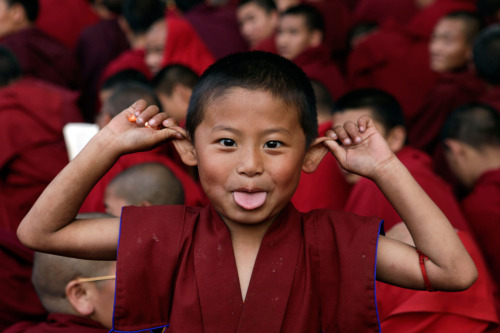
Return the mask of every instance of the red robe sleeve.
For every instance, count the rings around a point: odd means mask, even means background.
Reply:
[[[108,79],[121,71],[131,69],[136,70],[144,74],[147,78],[152,79],[152,74],[150,70],[145,62],[145,49],[132,49],[123,52],[115,59],[108,63],[100,79],[100,86]]]
[[[169,15],[167,19],[167,27],[168,31],[166,44],[164,52],[162,66],[166,66],[170,64],[181,64],[187,66],[200,75],[212,64],[215,62],[215,58],[190,24],[184,19],[174,15]]]
[[[47,314],[40,301],[31,282],[31,276],[33,261],[33,252],[22,245],[17,238],[15,232],[5,230],[0,228],[0,279],[3,283],[0,283],[0,331],[5,332],[4,329],[13,324],[23,320],[42,321]]]
[[[60,1],[58,0],[40,0],[39,3],[40,8],[39,15],[36,21],[36,26],[59,41],[72,50],[75,46],[78,38],[83,30],[87,27],[99,21],[99,17],[92,7],[89,1],[83,0]]]
[[[454,196],[451,186],[434,173],[432,169],[432,165],[430,157],[424,153],[406,146],[405,148],[396,154],[422,188],[443,212],[454,227],[460,230],[469,231],[469,226],[462,213],[458,203]],[[403,220],[371,179],[363,178],[352,188],[344,210],[350,212],[365,216],[378,216],[384,219],[385,228],[388,230],[397,223]]]
[[[21,221],[43,190],[58,173],[68,162],[68,157],[63,138],[62,127],[65,123],[63,114],[77,109],[75,100],[65,96],[59,88],[52,89],[45,83],[29,79],[24,79],[0,90],[0,167],[2,174],[0,181],[0,226],[8,230],[15,231]]]
[[[461,203],[464,213],[470,224],[473,233],[477,239],[493,275],[494,279],[500,287],[500,169],[485,172],[476,183],[472,191]]]
[[[181,206],[128,207],[123,210],[118,254],[114,325],[112,332],[134,331],[157,327],[167,327],[171,330],[183,332],[292,332],[347,332],[379,332],[374,288],[375,280],[374,268],[379,230],[379,220],[324,210],[303,214],[288,205],[270,227],[263,238],[254,267],[245,302],[242,300],[237,270],[229,231],[217,212],[210,206],[201,209]]]
[[[474,261],[479,272],[478,279],[471,288],[461,292],[434,292],[418,291],[401,288],[377,282],[377,292],[382,332],[393,333],[406,332],[410,333],[425,332],[482,332],[498,326],[499,320],[496,312],[494,296],[497,292],[497,288],[486,266],[480,250],[469,233],[459,231],[458,234],[462,242]]]
[[[184,191],[184,200],[186,205],[195,206],[201,206],[207,203],[206,198],[199,184],[195,182],[190,175],[174,162],[166,156],[160,153],[156,151],[140,152],[122,156],[115,164],[101,179],[94,187],[89,194],[81,207],[80,212],[105,212],[104,201],[104,194],[107,186],[113,179],[117,175],[122,171],[134,165],[149,162],[156,162],[164,165],[171,170],[181,183]]]

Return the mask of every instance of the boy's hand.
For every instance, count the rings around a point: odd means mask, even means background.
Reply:
[[[332,139],[323,142],[331,151],[341,166],[341,167],[350,172],[373,179],[382,176],[390,171],[393,162],[398,160],[390,149],[384,137],[378,132],[372,119],[369,116],[365,115],[358,119],[357,123],[350,121],[335,127],[330,131],[328,131],[326,136]]]
[[[142,99],[137,101],[132,105],[113,118],[109,124],[102,130],[105,131],[113,137],[113,143],[121,154],[130,153],[138,151],[149,150],[170,139],[185,139],[185,130],[178,126],[172,118],[168,118],[167,114],[159,111],[158,107],[153,105],[148,106],[146,102]]]

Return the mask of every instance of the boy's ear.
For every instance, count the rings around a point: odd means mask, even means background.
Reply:
[[[391,129],[388,133],[385,138],[392,152],[395,153],[399,152],[404,146],[405,144],[407,134],[406,129],[402,126],[395,126],[395,127]]]
[[[450,139],[445,139],[444,143],[446,148],[452,155],[456,157],[464,154],[464,147],[462,143],[456,140]]]
[[[319,30],[313,30],[311,34],[310,46],[312,47],[316,47],[320,45],[322,43],[323,39],[323,33]]]
[[[182,139],[178,139],[172,140],[173,143],[182,160],[186,165],[191,166],[196,166],[197,164],[197,158],[194,146],[189,138],[186,138]]]
[[[91,315],[94,311],[94,307],[90,299],[89,294],[87,287],[84,283],[79,282],[76,279],[71,281],[67,284],[65,290],[66,296],[71,305],[76,312],[82,316],[87,317]]]
[[[303,163],[302,170],[306,173],[311,173],[315,171],[322,160],[326,155],[329,151],[327,147],[322,143],[329,139],[325,137],[321,137],[314,140],[314,141],[307,150],[305,158]]]

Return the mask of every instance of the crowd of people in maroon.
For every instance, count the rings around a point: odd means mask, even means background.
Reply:
[[[326,117],[318,117],[320,136],[332,127],[365,113],[372,114],[393,151],[451,222],[476,264],[480,275],[475,285],[466,291],[458,293],[411,291],[377,282],[379,316],[382,332],[480,332],[497,330],[500,324],[500,115],[500,25],[500,4],[492,0],[180,0],[165,2],[158,0],[0,0],[0,297],[0,330],[7,332],[106,332],[105,323],[99,316],[72,309],[56,312],[39,299],[31,282],[33,253],[21,245],[16,236],[17,226],[47,185],[69,161],[62,128],[70,122],[96,123],[102,126],[127,105],[116,93],[150,99],[167,113],[175,108],[186,109],[192,89],[185,72],[196,78],[217,59],[236,52],[258,50],[276,53],[298,64],[314,84],[318,106],[326,110]],[[333,156],[327,156],[314,174],[303,174],[292,202],[301,211],[325,208],[384,218],[387,236],[410,243],[399,216],[374,183],[367,179],[358,179],[342,171]],[[123,156],[92,191],[83,205],[80,213],[105,212],[105,188],[120,172],[140,163],[153,162],[165,165],[182,183],[185,205],[204,205],[207,201],[197,179],[196,170],[183,165],[172,146],[166,145],[151,151]],[[390,107],[377,101],[380,92],[395,99],[403,118],[393,124],[376,109]],[[172,65],[179,65],[179,70],[164,72]],[[140,94],[133,84],[141,85],[146,91]],[[132,83],[128,93],[123,85]]]

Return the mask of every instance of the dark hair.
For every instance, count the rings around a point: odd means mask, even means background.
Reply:
[[[6,0],[6,4],[7,3],[9,7],[15,4],[19,4],[19,5],[23,6],[24,9],[27,17],[30,22],[34,22],[37,20],[39,13],[39,1],[37,0]]]
[[[165,17],[165,12],[166,8],[164,2],[160,0],[125,0],[123,4],[122,11],[123,16],[134,33],[141,34],[146,33],[149,28],[157,21]]]
[[[397,99],[387,92],[378,89],[370,88],[365,88],[352,91],[344,95],[335,102],[334,113],[338,112],[342,112],[348,109],[358,109],[367,108],[372,111],[374,120],[380,122],[384,127],[386,131],[388,131],[397,126],[406,126],[402,109]]]
[[[102,3],[109,11],[115,14],[119,14],[118,15],[122,13],[122,11],[124,0],[103,0]]]
[[[259,7],[265,10],[266,13],[271,13],[269,12],[277,11],[277,7],[275,1],[273,0],[240,0],[237,5],[238,9],[239,8],[247,4],[252,3],[256,4]]]
[[[131,69],[126,69],[121,71],[120,71],[115,74],[111,76],[102,83],[101,89],[112,89],[118,85],[127,82],[132,82],[141,83],[146,85],[150,84],[148,78],[141,72],[137,70]]]
[[[194,89],[189,105],[186,122],[186,128],[192,140],[196,129],[203,119],[206,107],[215,100],[225,94],[232,88],[238,87],[250,90],[256,90],[270,93],[273,97],[282,99],[288,106],[293,106],[298,114],[298,118],[305,135],[307,147],[318,136],[317,120],[314,91],[309,80],[302,70],[292,62],[278,55],[260,51],[247,52],[233,54],[219,60],[207,69]]]
[[[482,31],[476,39],[473,48],[473,59],[478,76],[479,76],[492,85],[500,84],[500,25],[494,25]]]
[[[446,139],[454,139],[465,143],[477,149],[487,146],[500,146],[500,112],[489,105],[480,103],[469,103],[458,108],[449,115],[442,130],[441,136],[442,142]]]
[[[332,96],[328,89],[324,84],[319,81],[312,79],[311,82],[315,94],[316,100],[317,110],[318,114],[325,110],[325,116],[327,110],[329,116],[333,113],[334,102]]]
[[[482,24],[481,19],[476,13],[468,11],[460,10],[462,11],[456,11],[446,14],[448,15],[443,16],[441,20],[446,19],[460,20],[464,23],[465,27],[465,34],[467,43],[472,44],[482,28]]]
[[[324,35],[325,31],[325,25],[323,16],[319,10],[314,7],[310,5],[304,4],[299,4],[299,5],[291,7],[286,10],[281,14],[281,18],[288,15],[295,15],[304,17],[306,26],[309,31],[320,30]]]
[[[22,74],[22,70],[20,64],[15,56],[10,50],[3,46],[0,46],[0,88],[7,85],[14,80],[20,78]]]
[[[477,3],[477,7],[479,15],[486,21],[491,21],[496,19],[494,18],[496,14],[500,9],[500,2],[497,0],[478,0]]]
[[[119,113],[133,104],[136,100],[141,99],[146,100],[148,104],[157,105],[161,112],[161,105],[153,89],[148,85],[136,82],[126,82],[116,86],[108,99],[103,106],[104,111],[114,117]]]
[[[156,91],[160,91],[168,96],[172,95],[173,90],[177,84],[193,89],[199,79],[199,77],[193,70],[186,66],[178,64],[173,64],[165,67],[160,70],[155,76],[152,81],[152,85]]]

